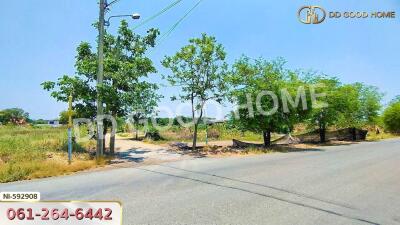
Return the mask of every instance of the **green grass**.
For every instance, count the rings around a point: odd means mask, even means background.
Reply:
[[[96,166],[97,162],[90,157],[88,150],[93,149],[96,144],[92,141],[82,143],[78,143],[74,145],[73,165],[68,165],[67,160],[67,133],[65,127],[54,128],[50,127],[18,126],[0,126],[0,183],[16,181],[20,180],[37,178],[60,175],[87,169]]]

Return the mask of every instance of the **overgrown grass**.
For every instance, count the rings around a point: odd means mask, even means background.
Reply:
[[[95,143],[92,141],[74,144],[73,148],[74,150],[73,163],[68,166],[67,157],[67,134],[65,127],[54,128],[50,127],[18,126],[0,126],[0,183],[29,179],[47,177],[66,174],[95,167],[98,165],[104,165],[104,162],[97,162],[89,155],[89,150],[95,148]]]
[[[379,133],[381,134],[376,134],[376,132],[369,132],[367,136],[367,141],[377,141],[386,139],[395,138],[400,138],[400,136],[399,134],[395,134],[383,132]]]
[[[208,130],[208,141],[222,141],[236,139],[244,141],[258,142],[262,142],[262,135],[252,132],[242,132],[238,130],[228,128],[223,125],[214,125],[208,127],[207,132]],[[183,127],[173,126],[173,127],[159,131],[162,138],[162,140],[157,141],[147,140],[147,142],[158,144],[161,144],[171,142],[192,142],[193,128],[187,128]],[[198,142],[205,142],[206,138],[206,130],[205,126],[200,126],[198,132]]]

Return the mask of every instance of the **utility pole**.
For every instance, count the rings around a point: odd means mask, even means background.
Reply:
[[[101,88],[103,83],[104,69],[104,44],[105,26],[110,26],[110,19],[113,18],[126,17],[130,17],[135,20],[140,19],[140,14],[136,13],[129,15],[120,15],[112,16],[105,20],[105,15],[110,6],[119,1],[120,0],[115,0],[109,3],[105,0],[100,0],[99,5],[100,8],[99,13],[99,19],[98,28],[99,32],[98,41],[98,60],[97,83],[97,146],[96,157],[98,158],[104,155],[104,137],[103,133],[104,129],[103,119],[103,106],[102,97],[100,93]]]
[[[100,0],[99,8],[100,6],[99,21],[98,28],[99,32],[98,43],[98,60],[97,83],[97,146],[96,157],[98,158],[104,155],[104,145],[103,138],[104,140],[103,131],[103,122],[102,118],[103,112],[103,105],[101,97],[99,90],[103,83],[104,63],[104,37],[105,29],[104,27],[106,3],[105,0]]]

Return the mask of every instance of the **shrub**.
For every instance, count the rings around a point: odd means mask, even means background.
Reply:
[[[156,128],[152,127],[149,127],[145,135],[145,138],[148,139],[155,141],[162,140],[162,138],[159,132]]]

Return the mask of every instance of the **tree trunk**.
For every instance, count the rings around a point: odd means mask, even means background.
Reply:
[[[351,127],[352,139],[354,141],[358,140],[357,139],[357,136],[356,129],[354,126],[352,129]]]
[[[271,131],[269,130],[265,131],[263,131],[263,137],[264,143],[264,147],[268,147],[271,146]]]
[[[104,148],[103,156],[105,155],[106,151],[106,139],[107,129],[107,125],[108,124],[104,123],[103,130],[103,150]]]
[[[325,125],[320,125],[319,133],[320,137],[320,141],[321,143],[325,143],[326,141],[326,130]]]
[[[111,129],[110,140],[110,154],[112,157],[115,153],[115,135],[113,135],[113,127],[111,128],[112,130]],[[113,114],[113,118],[117,118],[117,115],[115,114]]]
[[[112,136],[111,134],[110,139],[110,155],[112,155],[112,157],[115,153],[115,136]]]
[[[104,156],[106,152],[106,142],[105,135],[107,134],[104,134],[104,137],[102,141],[103,141],[104,151],[102,156]]]
[[[192,149],[194,151],[196,151],[197,147],[196,149],[197,145],[197,139],[198,125],[199,124],[195,123],[194,128],[193,142]]]
[[[138,123],[136,120],[135,125],[135,140],[138,140],[138,131],[139,133],[138,127]]]

